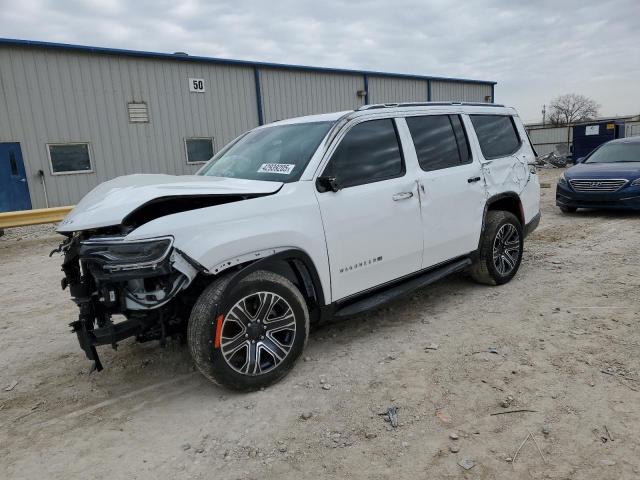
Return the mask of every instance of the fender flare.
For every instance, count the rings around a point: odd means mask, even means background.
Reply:
[[[240,281],[253,272],[263,269],[268,269],[269,265],[274,263],[283,261],[288,263],[296,276],[299,283],[303,288],[302,294],[309,303],[310,311],[322,308],[325,304],[325,297],[320,278],[312,259],[307,253],[300,249],[292,248],[268,256],[248,264],[232,275],[223,292],[223,297],[237,286]],[[221,307],[221,311],[226,311],[229,306],[223,301]]]
[[[479,250],[486,227],[486,222],[487,214],[491,205],[499,201],[507,199],[514,200],[517,202],[520,214],[518,219],[521,221],[523,229],[525,228],[524,221],[524,213],[520,197],[515,191],[509,191],[496,194],[488,198],[485,202],[480,235],[478,245]]]

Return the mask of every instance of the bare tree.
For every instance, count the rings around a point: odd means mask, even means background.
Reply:
[[[550,113],[549,117],[550,121],[553,125],[559,126],[572,124],[576,122],[587,120],[597,117],[600,105],[590,98],[577,94],[564,94],[553,100],[550,105]]]

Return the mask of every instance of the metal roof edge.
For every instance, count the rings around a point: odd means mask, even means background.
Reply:
[[[587,120],[583,120],[571,123],[570,124],[554,125],[549,122],[543,124],[540,122],[533,122],[525,123],[525,128],[540,129],[560,128],[567,127],[571,127],[577,125],[583,125],[599,123],[616,122],[631,122],[640,121],[640,115],[632,114],[633,115],[605,116]]]
[[[243,60],[227,59],[212,57],[196,56],[122,49],[41,41],[5,38],[0,38],[0,46],[12,46],[74,51],[99,54],[128,56],[133,57],[151,58],[199,63],[211,63],[215,64],[266,68],[315,72],[375,76],[393,78],[458,82],[489,85],[496,85],[497,81],[492,81],[447,77],[385,72],[337,68],[307,66]]]

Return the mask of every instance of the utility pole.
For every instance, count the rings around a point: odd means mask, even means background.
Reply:
[[[542,112],[542,125],[545,126],[546,114],[546,105],[543,105]]]

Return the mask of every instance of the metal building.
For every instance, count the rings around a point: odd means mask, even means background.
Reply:
[[[635,121],[633,122],[629,122],[625,124],[625,137],[627,137],[640,136],[640,121]]]
[[[555,126],[534,126],[526,125],[530,139],[538,155],[542,156],[553,152],[565,155],[569,153],[572,142],[572,128],[567,126],[553,127]]]
[[[597,145],[614,138],[627,137],[640,135],[640,115],[628,116],[604,117],[565,126],[556,126],[539,123],[532,123],[525,125],[530,139],[538,155],[542,156],[553,152],[560,156],[567,156],[571,158],[579,158],[592,150]],[[586,142],[592,146],[585,149],[580,145],[574,153],[574,147],[576,135],[576,130],[581,137],[599,138],[594,142]],[[573,155],[575,152],[578,156]]]
[[[82,196],[99,183],[117,176],[134,173],[191,174],[215,152],[241,133],[258,125],[294,116],[359,108],[363,104],[408,101],[460,101],[493,102],[495,82],[230,60],[174,54],[167,54],[7,39],[0,39],[0,211],[75,204]]]

